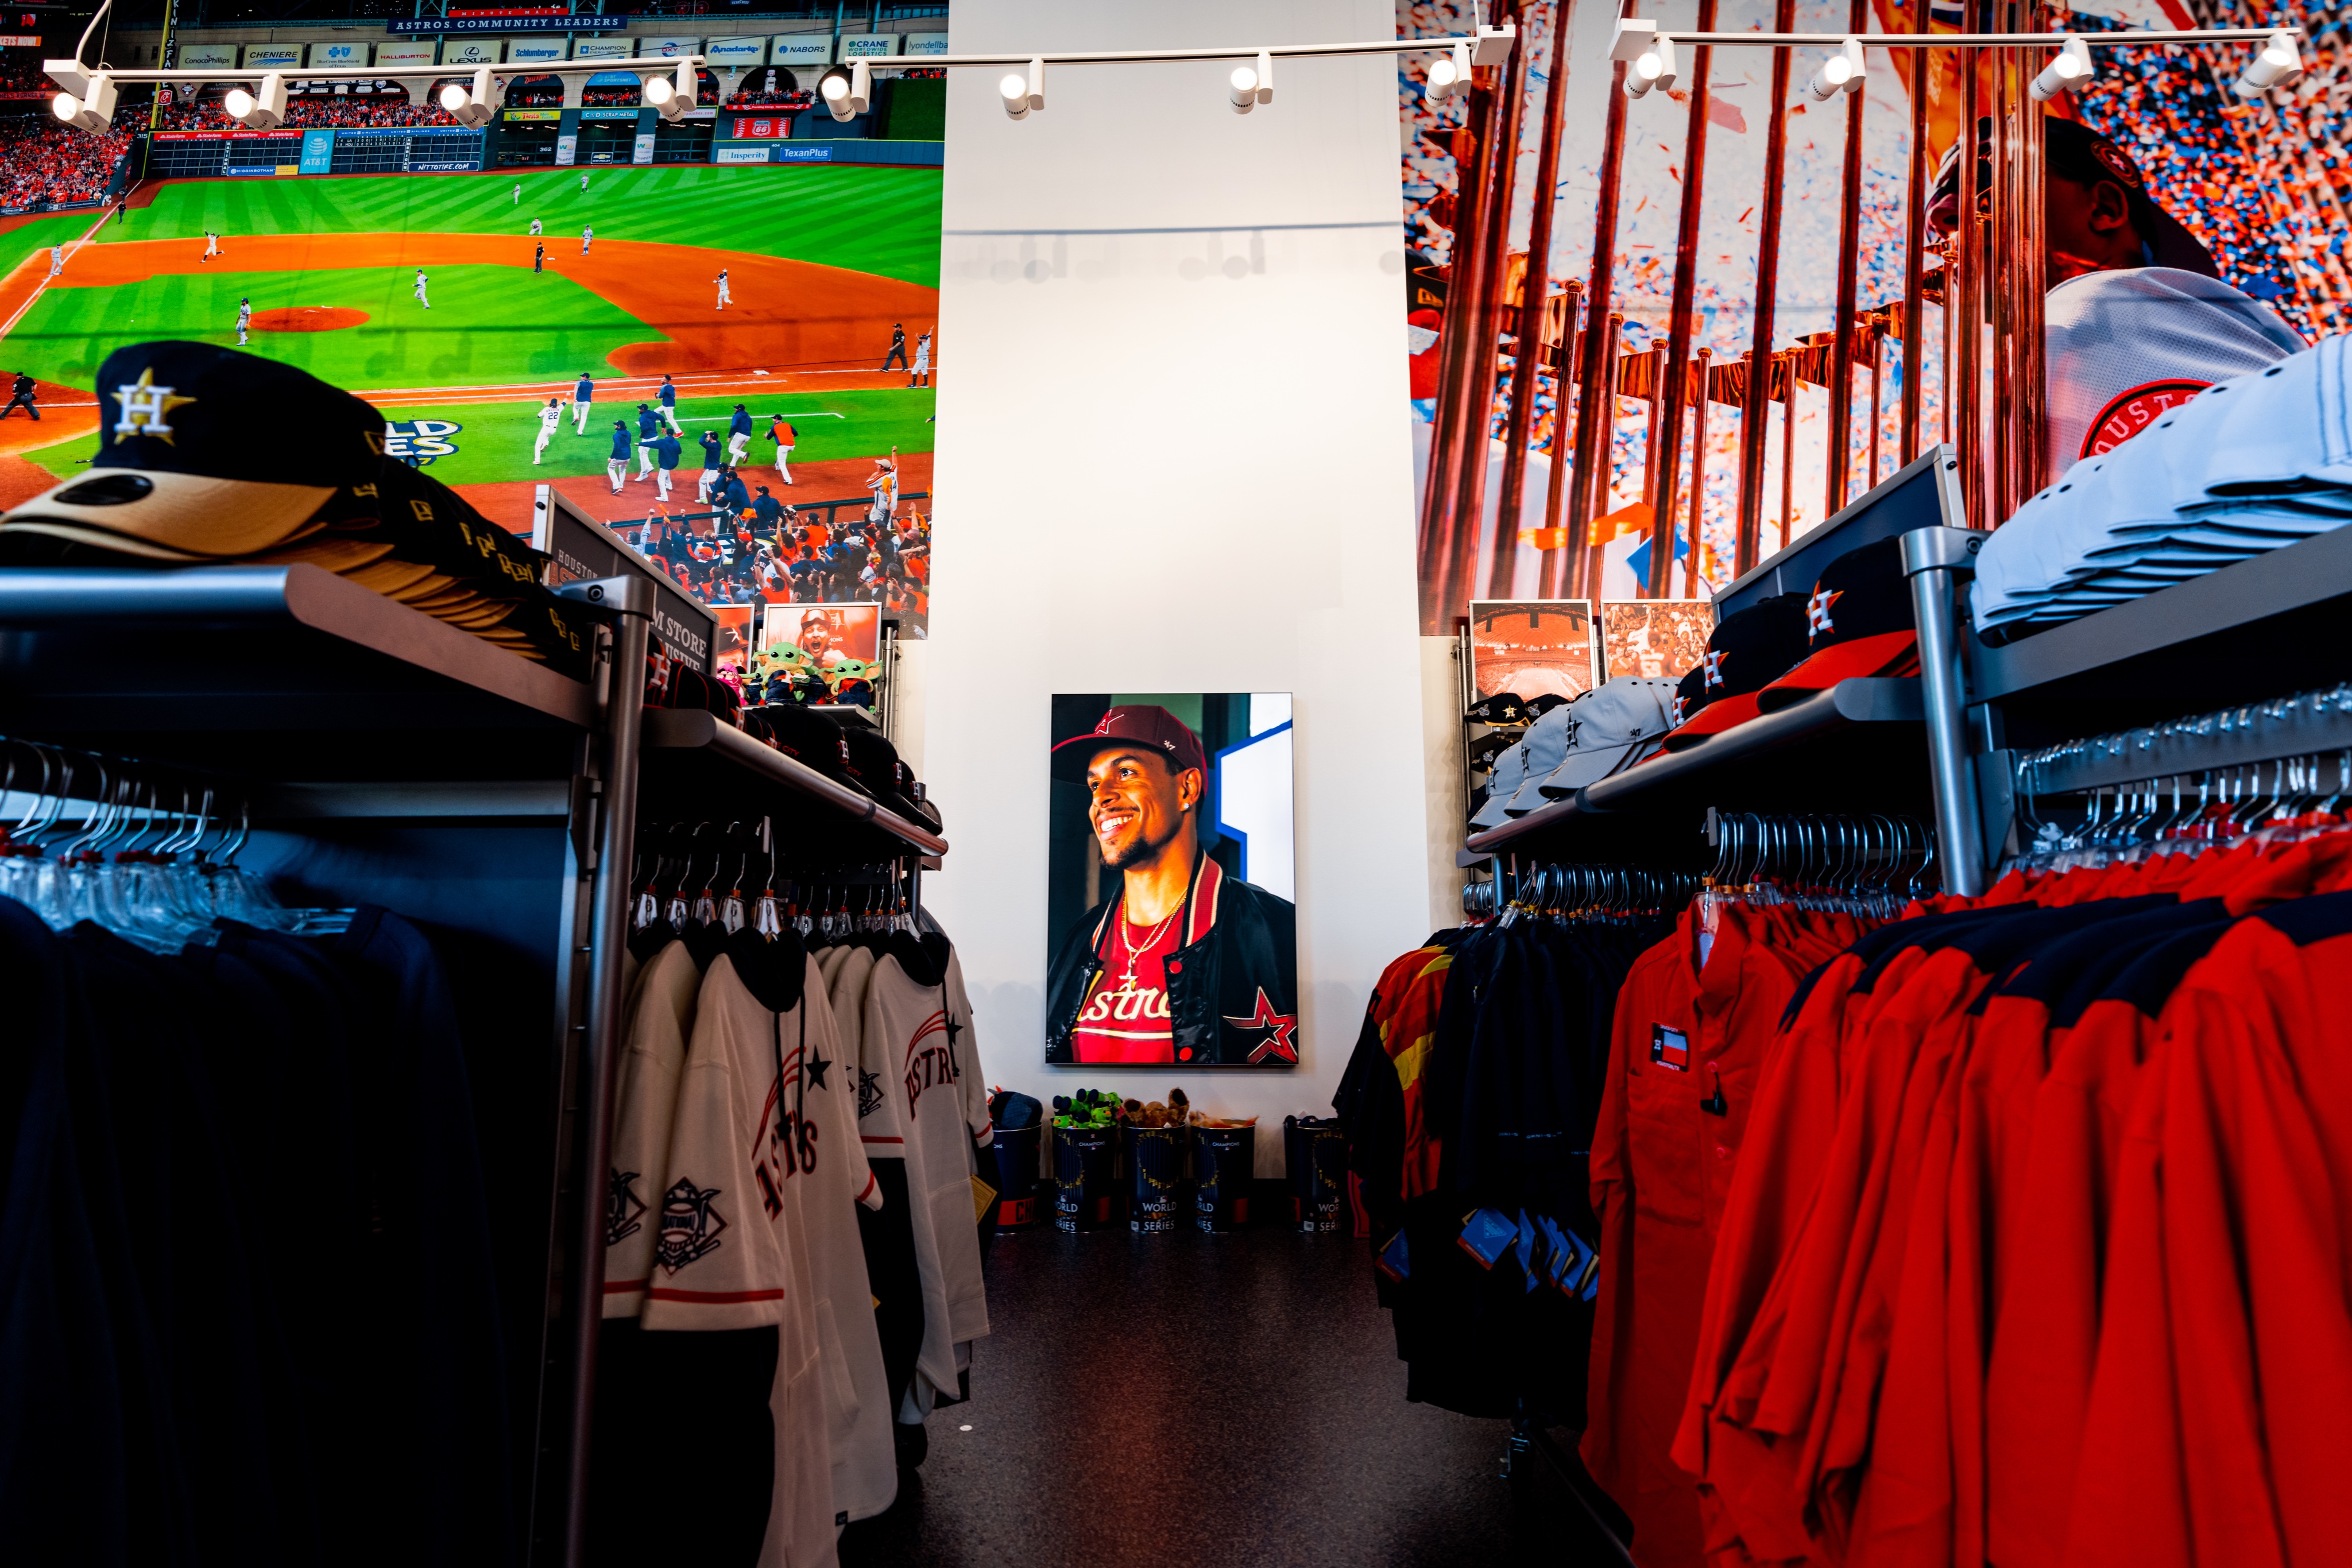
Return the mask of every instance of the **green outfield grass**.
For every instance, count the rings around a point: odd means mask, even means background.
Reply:
[[[226,235],[325,233],[426,233],[522,234],[536,215],[551,241],[593,225],[600,237],[690,245],[769,255],[868,273],[936,288],[940,281],[941,175],[940,170],[865,166],[678,166],[593,168],[589,192],[580,192],[578,169],[482,174],[178,181],[161,187],[152,204],[101,230],[101,241],[199,237],[208,230]],[[524,189],[520,205],[511,197],[518,179]]]
[[[394,408],[387,416],[402,421],[451,421],[463,428],[446,438],[459,449],[430,465],[432,476],[452,485],[604,475],[614,418],[625,418],[635,437],[635,401],[598,402],[585,436],[574,434],[569,413],[540,465],[530,462],[539,425],[535,402]],[[894,446],[903,454],[932,448],[934,392],[929,388],[768,395],[743,400],[756,424],[750,461],[765,465],[774,452],[764,437],[766,413],[782,413],[793,423],[800,439],[793,455],[796,463],[883,455]],[[680,467],[690,471],[700,467],[698,433],[710,428],[724,436],[734,399],[684,399],[679,402],[679,419],[687,431]],[[95,434],[24,455],[59,479],[79,472],[97,450],[100,437]]]
[[[428,312],[413,298],[414,270],[406,267],[291,272],[161,274],[140,284],[99,287],[49,287],[8,336],[0,355],[48,381],[91,386],[100,364],[111,348],[153,337],[175,337],[234,347],[237,301],[249,296],[256,310],[324,305],[363,310],[371,319],[359,327],[318,332],[256,332],[247,350],[303,368],[332,384],[358,389],[486,384],[567,377],[628,343],[664,340],[666,336],[584,287],[559,275],[501,266],[452,266],[430,271]]]
[[[46,253],[52,246],[78,241],[99,217],[97,210],[84,209],[68,213],[47,214],[0,235],[0,276],[5,276],[35,252]]]

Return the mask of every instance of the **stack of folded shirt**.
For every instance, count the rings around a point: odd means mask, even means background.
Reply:
[[[1971,601],[1977,631],[1989,643],[2010,642],[2352,522],[2352,367],[2339,336],[2260,371],[2209,388],[2167,412],[2124,444],[2077,462],[2054,484],[2034,497],[1987,541],[1978,558]]]
[[[60,485],[0,517],[0,566],[314,565],[574,678],[586,678],[593,661],[592,623],[542,585],[544,558],[486,518],[446,486],[384,454],[384,419],[372,405],[290,366],[206,344],[162,340],[112,353],[99,372],[101,444],[89,474]]]

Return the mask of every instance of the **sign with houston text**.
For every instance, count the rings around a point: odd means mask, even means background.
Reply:
[[[1056,694],[1050,705],[1048,866],[1045,1060],[1049,1064],[1174,1069],[1214,1067],[1293,1068],[1300,1063],[1295,893],[1292,698],[1283,693]]]

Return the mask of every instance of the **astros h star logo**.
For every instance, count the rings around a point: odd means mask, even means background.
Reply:
[[[193,397],[175,395],[173,387],[154,385],[152,366],[144,370],[137,382],[121,384],[113,396],[122,406],[122,415],[112,430],[117,434],[151,434],[175,444],[168,419],[174,409],[199,401]]]
[[[1247,1018],[1223,1017],[1224,1023],[1241,1030],[1267,1030],[1268,1037],[1253,1050],[1247,1061],[1255,1065],[1270,1057],[1294,1064],[1299,1060],[1293,1038],[1297,1026],[1296,1015],[1280,1015],[1276,1013],[1263,987],[1257,989],[1255,1013]]]

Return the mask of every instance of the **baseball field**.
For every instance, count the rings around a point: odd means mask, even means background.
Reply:
[[[142,187],[124,223],[87,213],[44,217],[0,233],[0,371],[41,382],[44,421],[0,423],[0,507],[81,470],[99,444],[98,366],[118,346],[165,337],[236,346],[239,301],[255,311],[247,350],[303,367],[448,447],[428,469],[509,527],[528,527],[530,486],[550,481],[598,517],[641,517],[654,492],[648,481],[612,497],[604,474],[614,417],[634,418],[667,372],[678,385],[688,499],[701,428],[721,432],[740,402],[762,432],[749,461],[767,464],[766,415],[782,413],[799,431],[790,490],[771,469],[758,477],[793,503],[857,497],[875,457],[899,451],[901,493],[929,491],[932,392],[881,366],[898,322],[909,346],[936,326],[940,245],[940,170],[846,166],[593,168],[583,193],[578,170],[352,177],[244,178],[171,182]],[[534,464],[539,411],[551,395],[569,401],[582,373],[597,384],[585,434],[568,411],[545,455]],[[51,244],[68,246],[64,273],[49,278]],[[716,278],[724,268],[732,299],[718,309]],[[426,272],[429,309],[414,293],[417,269]],[[256,410],[255,441],[268,441],[264,412]]]

